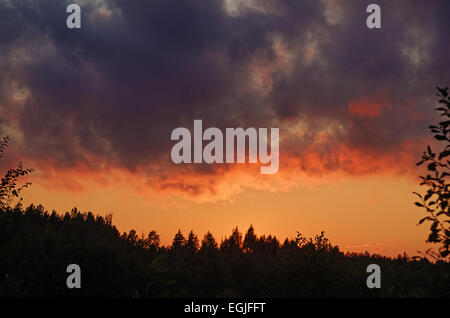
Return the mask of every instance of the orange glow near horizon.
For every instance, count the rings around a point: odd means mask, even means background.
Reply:
[[[36,182],[24,194],[24,204],[42,204],[46,210],[55,210],[62,213],[76,207],[82,211],[90,211],[100,215],[113,214],[113,222],[121,232],[134,229],[139,235],[154,230],[158,232],[164,245],[168,245],[179,228],[186,236],[191,229],[201,238],[210,230],[218,241],[230,234],[233,227],[238,226],[241,232],[245,233],[249,226],[253,225],[258,235],[275,235],[282,243],[286,237],[294,238],[297,230],[309,238],[324,230],[333,244],[338,245],[342,251],[359,252],[367,251],[388,256],[396,256],[405,252],[411,257],[430,247],[424,243],[428,229],[426,225],[416,226],[417,222],[424,212],[413,205],[414,199],[412,191],[419,190],[415,179],[408,176],[396,176],[372,175],[365,176],[340,178],[333,180],[324,176],[321,182],[310,184],[299,184],[283,190],[252,189],[247,188],[225,199],[220,199],[214,202],[198,202],[170,195],[161,200],[156,193],[149,196],[141,195],[124,186],[115,186],[103,187],[99,185],[86,186],[85,190],[75,192],[49,189]]]

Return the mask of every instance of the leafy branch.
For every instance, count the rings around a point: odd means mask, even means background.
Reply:
[[[10,206],[15,198],[19,198],[19,203],[23,200],[20,196],[20,192],[31,185],[31,183],[27,182],[21,185],[18,184],[19,178],[25,176],[33,171],[33,169],[25,168],[23,167],[22,163],[19,163],[16,168],[12,168],[7,170],[6,174],[1,178],[0,185],[0,208],[4,208]],[[5,136],[0,142],[0,160],[3,159],[3,156],[8,146],[10,140],[9,136]]]
[[[430,146],[427,146],[427,150],[423,153],[422,160],[417,163],[417,167],[426,163],[428,172],[426,176],[420,176],[421,180],[420,185],[428,188],[423,195],[416,192],[412,192],[420,198],[415,205],[426,209],[427,216],[421,219],[418,224],[429,222],[431,223],[429,236],[426,242],[440,244],[439,251],[439,256],[444,259],[450,255],[450,208],[449,204],[450,192],[450,186],[448,179],[450,168],[450,162],[447,158],[450,154],[450,97],[448,93],[448,87],[444,88],[437,87],[440,107],[435,108],[445,120],[439,122],[438,125],[430,125],[429,129],[435,139],[445,144],[439,154],[433,152]]]

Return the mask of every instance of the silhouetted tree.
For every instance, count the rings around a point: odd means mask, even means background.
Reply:
[[[23,167],[22,163],[19,163],[16,168],[8,169],[6,173],[0,182],[0,207],[6,207],[12,204],[12,201],[16,198],[18,198],[20,203],[22,199],[20,196],[20,192],[25,188],[29,187],[32,183],[27,182],[21,185],[18,184],[18,178],[25,176],[33,171],[33,169],[25,168]],[[7,149],[10,138],[7,136],[0,141],[0,162],[3,157],[4,153]]]
[[[431,223],[429,236],[426,242],[439,244],[439,254],[434,256],[445,258],[450,256],[450,208],[449,204],[450,192],[450,185],[448,182],[448,176],[450,176],[450,162],[447,158],[450,154],[450,98],[448,92],[448,87],[444,88],[437,88],[438,92],[440,107],[435,108],[444,119],[436,125],[430,125],[429,128],[435,139],[443,143],[442,148],[438,154],[433,152],[430,145],[427,146],[427,151],[423,152],[422,160],[417,163],[418,166],[423,164],[427,165],[428,174],[425,176],[420,176],[421,180],[420,185],[425,185],[428,189],[424,195],[414,192],[419,198],[419,202],[414,202],[417,206],[425,208],[428,215],[421,219],[419,223],[427,222]]]
[[[244,252],[249,253],[253,252],[256,250],[257,242],[257,237],[254,231],[254,229],[252,225],[251,225],[247,231],[244,238],[243,245]]]
[[[208,231],[204,236],[203,240],[202,238],[201,246],[200,250],[202,251],[206,251],[217,250],[218,248],[217,242],[216,241],[213,235]]]
[[[172,245],[172,249],[176,249],[185,246],[186,242],[186,240],[184,236],[183,235],[180,230],[175,234]]]
[[[157,252],[159,248],[160,244],[160,236],[154,231],[150,231],[146,239],[144,245],[147,249],[148,248],[153,252]]]
[[[175,236],[172,250],[160,245],[158,235],[153,231],[139,238],[133,230],[121,235],[112,222],[111,216],[103,217],[73,209],[66,213],[47,212],[43,207],[31,205],[24,210],[21,206],[0,208],[0,296],[15,297],[79,297],[93,296],[102,297],[317,297],[450,297],[450,282],[448,278],[450,263],[446,262],[431,263],[425,260],[413,260],[406,256],[391,258],[367,254],[344,254],[331,244],[322,232],[314,237],[301,239],[302,244],[297,244],[296,240],[286,240],[281,248],[275,236],[257,236],[253,227],[247,233],[247,240],[241,241],[242,236],[236,227],[219,250],[213,236],[209,231],[204,236],[199,253],[192,253],[186,242],[195,246],[196,236],[192,231],[186,241],[180,230]],[[383,289],[369,290],[365,284],[367,264],[379,264],[383,269]],[[83,270],[83,287],[79,289],[68,289],[65,284],[67,276],[65,269],[71,263],[79,264]],[[244,253],[245,245],[252,246],[255,242],[254,253]]]
[[[196,236],[192,230],[191,230],[188,236],[188,238],[185,244],[186,247],[192,251],[195,252],[199,249],[199,241],[197,235]]]
[[[237,226],[236,228],[234,228],[230,237],[224,239],[224,240],[221,244],[220,248],[222,251],[229,252],[239,252],[241,251],[242,243],[242,235],[239,231]]]

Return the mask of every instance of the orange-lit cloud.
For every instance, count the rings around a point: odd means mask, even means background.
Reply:
[[[352,116],[372,118],[379,116],[383,110],[388,110],[392,108],[388,101],[383,102],[385,103],[368,100],[364,100],[353,101],[349,103],[349,111]]]
[[[419,173],[414,164],[417,160],[417,156],[422,147],[415,142],[403,142],[393,153],[380,153],[353,148],[344,143],[326,147],[329,143],[335,142],[333,138],[323,135],[318,137],[317,142],[304,147],[298,146],[294,149],[281,150],[280,161],[280,168],[277,174],[264,176],[259,173],[259,165],[249,164],[224,164],[204,165],[185,164],[177,165],[167,161],[149,162],[149,166],[143,165],[132,170],[91,157],[89,162],[97,162],[96,165],[79,162],[66,167],[60,167],[51,160],[42,161],[30,158],[24,161],[37,168],[30,180],[55,191],[67,191],[77,193],[88,191],[90,187],[105,188],[117,188],[124,187],[153,202],[163,198],[178,197],[196,202],[214,202],[232,199],[236,195],[248,189],[272,191],[283,191],[300,185],[311,186],[351,177],[376,175],[405,175],[413,179]]]

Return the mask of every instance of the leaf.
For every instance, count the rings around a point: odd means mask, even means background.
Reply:
[[[411,192],[416,195],[420,198],[422,198],[421,194],[420,194],[416,192]]]
[[[438,232],[437,228],[439,223],[436,219],[431,226],[430,229],[430,230],[434,232],[435,230],[436,234]]]
[[[442,88],[436,87],[437,90],[441,93],[443,97],[447,97],[448,95],[448,87]]]
[[[450,121],[442,121],[444,122],[440,122],[439,124],[445,127],[448,127],[446,126],[450,125]]]
[[[415,202],[415,205],[419,207],[424,207],[424,205],[418,202]]]
[[[428,220],[432,221],[433,219],[432,218],[427,216],[427,217],[422,218],[418,223],[418,225],[422,224],[424,221]]]
[[[435,135],[434,138],[441,141],[444,140],[446,140],[446,138],[442,135]]]
[[[429,189],[424,197],[424,201],[427,201],[433,194],[434,193],[430,190]]]
[[[439,158],[440,161],[442,158],[448,157],[446,156],[450,155],[450,150],[444,150],[444,151],[440,153],[438,158]]]

